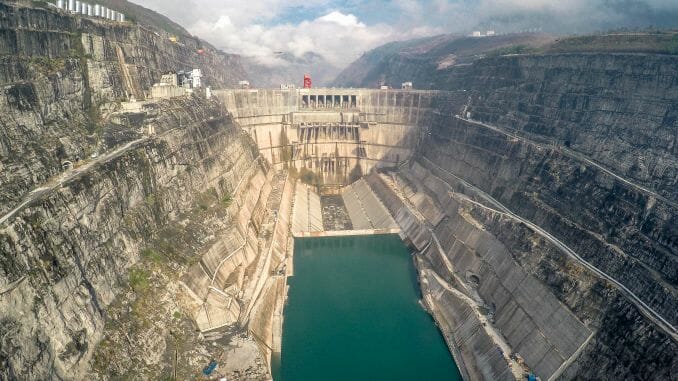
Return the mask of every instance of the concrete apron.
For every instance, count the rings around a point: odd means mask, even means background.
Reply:
[[[298,238],[323,237],[351,236],[364,235],[391,234],[401,234],[401,228],[382,228],[378,229],[370,229],[352,230],[330,231],[301,232],[292,232],[293,237]]]

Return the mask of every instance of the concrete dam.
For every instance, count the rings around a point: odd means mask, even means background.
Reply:
[[[339,306],[347,306],[366,289],[405,312],[390,320],[391,309],[362,298],[356,307],[379,309],[379,329],[394,326],[406,350],[374,360],[406,366],[418,359],[432,367],[421,374],[472,380],[523,380],[531,376],[544,380],[674,380],[678,366],[678,158],[676,154],[678,58],[663,51],[610,51],[600,48],[610,38],[618,49],[622,34],[594,37],[600,44],[582,50],[580,38],[566,39],[537,53],[483,55],[515,37],[461,38],[458,60],[443,48],[434,51],[444,59],[419,54],[419,46],[382,64],[367,56],[359,64],[375,67],[344,73],[367,87],[381,78],[411,80],[423,89],[383,90],[360,88],[236,89],[246,74],[242,57],[222,52],[200,39],[131,21],[116,21],[70,13],[39,2],[0,2],[0,151],[0,380],[181,380],[222,376],[230,380],[270,380],[278,360],[285,358],[285,311],[301,284],[308,297],[314,283]],[[212,92],[157,84],[169,72],[170,81],[190,67]],[[379,368],[362,358],[353,379]],[[334,305],[322,305],[322,317],[334,318]],[[303,319],[288,324],[306,335]],[[661,33],[650,37],[661,43],[674,35]],[[158,21],[156,13],[137,20]],[[341,255],[354,262],[342,268]],[[334,255],[315,255],[319,247]],[[645,37],[634,33],[633,44]],[[293,344],[306,350],[304,340]]]
[[[408,160],[417,144],[423,139],[421,126],[430,125],[433,116],[431,105],[435,91],[421,91],[393,92],[364,89],[299,89],[295,90],[231,90],[215,91],[215,95],[224,101],[226,107],[240,126],[250,134],[256,143],[262,156],[276,168],[290,167],[307,169],[316,173],[322,180],[324,186],[349,184],[374,168],[386,166],[396,166]]]

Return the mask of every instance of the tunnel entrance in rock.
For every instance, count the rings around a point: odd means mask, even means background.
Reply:
[[[480,285],[480,277],[477,275],[472,273],[468,273],[470,274],[467,274],[467,280],[471,286],[475,287],[479,287]]]

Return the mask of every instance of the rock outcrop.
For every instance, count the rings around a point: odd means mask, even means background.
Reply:
[[[0,135],[0,213],[12,209],[26,192],[62,171],[62,162],[83,159],[99,149],[101,133],[110,113],[131,95],[143,100],[146,90],[166,71],[200,67],[205,75],[205,83],[215,87],[233,85],[245,75],[238,56],[224,54],[207,46],[205,55],[197,54],[197,49],[203,46],[199,40],[186,40],[179,44],[171,42],[167,33],[152,32],[140,25],[115,23],[100,19],[76,17],[48,9],[24,7],[11,2],[0,2],[0,80],[3,84],[1,102]]]
[[[434,104],[438,112],[415,157],[418,163],[410,170],[400,170],[402,194],[413,200],[410,208],[420,213],[419,222],[412,224],[414,214],[397,207],[399,222],[410,239],[425,255],[420,276],[431,288],[433,309],[448,324],[453,346],[460,347],[459,359],[483,378],[504,378],[502,368],[495,367],[491,377],[474,364],[494,364],[480,333],[470,339],[465,321],[473,316],[455,305],[464,299],[447,292],[430,270],[450,283],[491,311],[495,326],[528,367],[542,377],[601,379],[639,379],[650,373],[667,380],[676,366],[676,349],[678,249],[676,245],[678,198],[675,188],[677,161],[675,147],[678,57],[663,55],[611,54],[582,54],[501,55],[449,70],[437,80],[442,91]],[[579,323],[559,325],[556,336],[538,322],[544,315],[555,316],[551,306],[561,304]],[[442,245],[432,256],[432,239],[420,230],[406,226],[431,226]],[[522,311],[522,324],[512,324],[517,312],[505,296],[514,295]],[[520,334],[540,331],[552,350]],[[487,240],[498,242],[506,256],[487,251]],[[576,340],[564,348],[551,338],[563,335]],[[516,278],[508,268],[507,256],[522,275]],[[527,280],[511,285],[511,279],[528,279],[535,284],[521,291]],[[381,185],[384,200],[395,196]],[[421,203],[419,194],[427,194],[431,202]],[[533,328],[526,328],[526,319],[535,319]],[[565,247],[585,261],[574,260]],[[526,292],[532,297],[521,301]]]
[[[196,100],[162,104],[154,122],[165,128],[152,137],[141,138],[127,149],[92,165],[44,195],[37,197],[7,221],[0,234],[2,257],[2,274],[3,336],[1,359],[4,378],[24,377],[35,379],[83,377],[93,350],[102,334],[107,307],[114,299],[121,286],[127,283],[126,270],[138,260],[140,251],[149,243],[157,231],[191,208],[197,194],[210,187],[223,194],[236,186],[240,167],[232,165],[240,160],[235,154],[239,152],[244,161],[252,161],[255,156],[250,139],[226,119],[204,120],[194,110],[218,115],[218,106]],[[223,151],[233,152],[233,157],[223,157]],[[176,109],[176,119],[169,113],[167,109]],[[179,128],[179,114],[183,120]]]
[[[159,234],[188,216],[208,189],[220,200],[236,188],[244,168],[252,165],[258,155],[251,139],[235,125],[219,102],[193,97],[150,103],[142,113],[120,113],[120,103],[131,95],[143,100],[145,91],[165,71],[201,67],[206,84],[217,87],[232,85],[243,76],[238,57],[221,53],[195,39],[186,39],[177,44],[169,40],[168,34],[151,31],[143,26],[69,15],[52,9],[35,8],[11,2],[0,2],[0,81],[3,85],[0,103],[0,301],[0,379],[83,379],[91,367],[89,362],[109,323],[108,307],[134,278],[127,271],[139,260],[140,252],[157,242]],[[201,245],[195,246],[197,252],[185,251],[184,263],[200,255]],[[228,224],[232,215],[221,216],[220,224]],[[197,54],[196,49],[203,48],[207,54]],[[266,364],[258,365],[266,374]]]

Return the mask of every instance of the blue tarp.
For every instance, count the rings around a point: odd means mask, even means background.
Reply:
[[[216,361],[214,360],[212,360],[209,364],[208,366],[203,369],[203,373],[206,377],[207,376],[211,375],[218,365]]]

